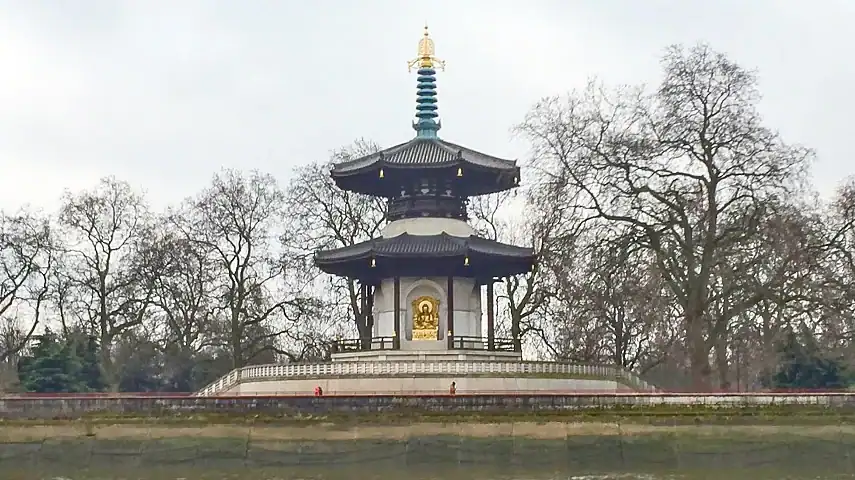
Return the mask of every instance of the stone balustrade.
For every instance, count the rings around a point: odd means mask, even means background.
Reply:
[[[656,389],[633,373],[617,367],[600,365],[581,365],[553,362],[511,361],[480,361],[427,360],[423,361],[386,361],[340,362],[313,364],[277,364],[243,367],[232,371],[198,392],[196,396],[211,396],[224,393],[243,382],[312,378],[353,377],[367,377],[435,375],[458,376],[494,374],[500,376],[521,375],[564,376],[568,378],[593,378],[613,380],[640,392],[654,392]]]

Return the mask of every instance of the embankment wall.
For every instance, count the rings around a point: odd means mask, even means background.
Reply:
[[[749,408],[765,406],[809,406],[813,408],[844,409],[855,409],[855,393],[797,394],[719,394],[715,395],[673,394],[603,393],[598,394],[441,395],[330,395],[321,397],[305,396],[162,397],[144,396],[96,397],[54,397],[0,398],[0,419],[30,419],[75,418],[95,414],[130,416],[157,416],[207,414],[254,414],[286,416],[337,414],[430,413],[546,413],[569,412],[609,408],[626,409],[652,409],[665,406],[680,407],[703,406],[707,408]]]

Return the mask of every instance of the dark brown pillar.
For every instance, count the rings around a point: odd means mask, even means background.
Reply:
[[[448,348],[453,350],[454,346],[453,342],[454,328],[454,292],[453,283],[454,277],[450,276],[447,279],[447,316]]]
[[[373,313],[374,303],[374,293],[375,287],[369,285],[367,288],[367,321],[368,337],[371,338],[374,336],[374,317]]]
[[[511,317],[511,330],[514,347],[514,352],[521,352],[521,335],[519,319],[517,316],[512,314]]]
[[[400,349],[401,335],[401,301],[400,277],[396,276],[394,279],[394,286],[393,290],[394,300],[394,332],[395,336],[394,341],[394,349]]]
[[[494,310],[495,306],[494,291],[494,286],[493,279],[490,279],[487,284],[487,336],[488,350],[491,351],[495,350],[495,314]]]
[[[362,349],[368,349],[369,347],[368,321],[367,300],[367,285],[361,282],[360,281],[359,296],[359,330],[360,344]]]

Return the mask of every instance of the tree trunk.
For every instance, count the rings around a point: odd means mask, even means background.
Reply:
[[[727,336],[723,334],[720,338],[716,339],[715,346],[715,350],[716,366],[719,379],[719,388],[724,392],[730,391],[731,387],[731,383],[729,377],[729,361],[727,349]]]
[[[108,335],[101,335],[100,342],[99,361],[104,384],[110,392],[118,392],[120,388],[120,379],[112,357],[112,350],[113,338]]]
[[[511,331],[514,347],[514,352],[522,352],[521,343],[521,336],[520,319],[516,312],[512,311],[511,314]]]
[[[243,367],[242,335],[242,326],[240,323],[239,314],[236,309],[233,308],[231,322],[230,342],[232,358],[232,369]]]
[[[711,366],[709,360],[709,351],[704,333],[703,322],[703,318],[701,312],[687,312],[685,316],[686,328],[686,340],[690,363],[690,373],[693,392],[700,393],[711,391]]]

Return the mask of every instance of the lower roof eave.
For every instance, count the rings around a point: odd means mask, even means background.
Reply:
[[[435,259],[431,262],[419,264],[386,261],[378,261],[373,268],[370,263],[360,262],[350,262],[326,265],[319,265],[320,270],[331,275],[359,280],[374,284],[384,279],[398,277],[456,277],[481,279],[500,278],[528,274],[532,269],[534,261],[519,261],[470,264],[465,266],[462,262],[439,262]]]
[[[349,246],[317,252],[314,259],[317,264],[326,264],[345,263],[362,259],[385,258],[406,261],[410,259],[480,257],[488,261],[532,261],[535,253],[531,248],[512,245],[472,235],[467,237],[459,237],[443,232],[435,235],[417,235],[406,233],[387,238],[381,237]]]
[[[362,171],[337,174],[332,177],[337,187],[344,190],[376,197],[392,197],[397,195],[400,190],[399,183],[394,180],[399,174],[394,167],[384,167],[384,177],[379,177],[380,168],[367,169]],[[457,193],[464,196],[479,196],[511,190],[519,186],[519,172],[514,170],[500,172],[484,171],[471,172],[463,177],[456,188]],[[457,165],[451,165],[433,166],[420,172],[448,169],[454,169]],[[400,168],[401,174],[411,174],[416,171],[409,168]]]

